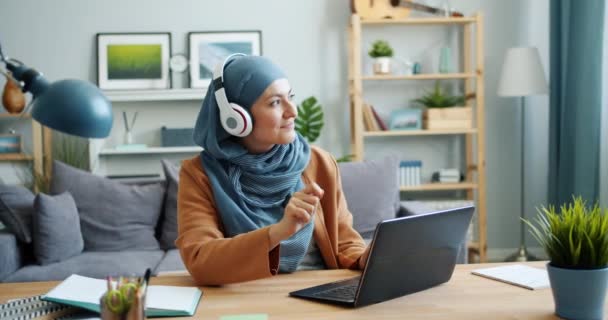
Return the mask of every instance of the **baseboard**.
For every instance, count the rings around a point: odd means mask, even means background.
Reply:
[[[487,258],[488,262],[504,262],[506,258],[516,252],[519,248],[494,248],[492,249],[488,249],[487,254]],[[541,260],[548,260],[548,258],[542,247],[527,247],[528,251],[537,258]]]

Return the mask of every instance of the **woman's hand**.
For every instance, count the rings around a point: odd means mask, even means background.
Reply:
[[[308,223],[311,221],[313,215],[315,214],[317,205],[322,197],[324,192],[314,181],[312,184],[307,185],[301,190],[294,193],[285,207],[283,218],[277,223],[271,226],[269,232],[270,242],[270,246],[269,250],[273,249],[281,241],[290,237],[304,227]]]
[[[369,257],[370,251],[370,247],[369,244],[366,248],[366,249],[359,259],[359,269],[362,270],[365,268],[367,261]]]

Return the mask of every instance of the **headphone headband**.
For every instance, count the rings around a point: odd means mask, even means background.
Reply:
[[[216,65],[213,75],[214,80],[214,84],[219,79],[222,83],[221,87],[223,87],[223,73],[225,66],[232,58],[240,56],[246,56],[245,54],[241,53],[233,53],[226,57],[223,61],[223,62]],[[218,89],[217,87],[216,90]]]
[[[235,53],[226,57],[223,62],[217,64],[213,74],[213,83],[214,93],[220,113],[220,120],[223,127],[229,134],[241,137],[247,136],[252,131],[252,124],[251,119],[247,111],[240,106],[234,103],[230,103],[226,95],[223,79],[223,72],[227,63],[235,57],[240,56],[247,56],[242,53]]]

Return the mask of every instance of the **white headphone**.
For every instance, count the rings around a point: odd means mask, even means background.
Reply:
[[[217,65],[214,71],[214,76],[213,83],[215,91],[214,93],[220,113],[220,120],[223,127],[229,134],[240,137],[244,137],[250,134],[252,130],[252,121],[248,112],[238,104],[229,102],[225,92],[223,80],[223,73],[225,65],[233,58],[239,56],[246,56],[245,54],[239,53],[229,55],[222,63]]]

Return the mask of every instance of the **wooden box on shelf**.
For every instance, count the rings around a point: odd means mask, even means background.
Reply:
[[[472,117],[473,112],[471,107],[451,107],[447,108],[427,108],[423,114],[423,121],[424,129],[432,130],[453,129],[468,129],[472,128]]]

